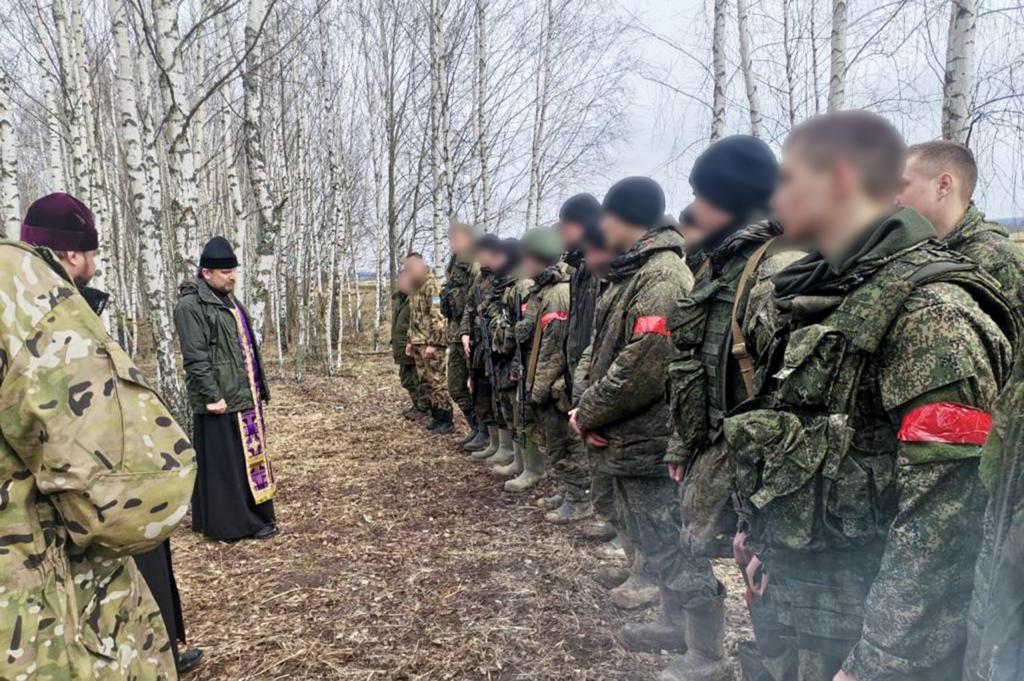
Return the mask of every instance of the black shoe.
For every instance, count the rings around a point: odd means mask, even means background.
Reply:
[[[185,674],[197,668],[201,663],[205,653],[200,649],[191,649],[176,655],[176,669],[179,675]]]
[[[447,410],[438,410],[438,422],[435,428],[430,431],[436,434],[441,435],[452,433],[454,430],[454,426],[452,418],[452,412]]]
[[[458,446],[462,447],[472,440],[476,437],[480,429],[476,421],[475,416],[467,414],[466,417],[467,424],[469,427],[469,431],[467,435],[459,440]]]
[[[430,412],[431,420],[427,426],[426,425],[426,430],[431,433],[435,432],[439,425],[441,420],[441,414],[440,410],[435,409],[431,408]]]
[[[280,530],[276,524],[271,524],[263,527],[253,535],[254,539],[264,540],[269,539],[279,534]]]

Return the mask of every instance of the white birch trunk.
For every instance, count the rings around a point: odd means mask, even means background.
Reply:
[[[847,35],[848,19],[848,0],[832,0],[832,9],[831,41],[830,54],[830,75],[828,101],[828,111],[835,111],[843,108],[845,99]]]
[[[488,232],[493,230],[492,217],[493,204],[491,171],[489,161],[489,129],[486,103],[488,90],[487,83],[487,61],[488,57],[487,40],[487,0],[475,0],[475,63],[476,67],[474,80],[476,109],[475,116],[478,155],[480,167],[480,193],[479,210],[483,231]]]
[[[11,80],[7,70],[0,66],[0,238],[18,238],[21,220],[21,211],[18,184],[17,161],[17,150],[10,101]]]
[[[714,5],[712,52],[713,85],[712,108],[712,120],[710,141],[714,142],[723,137],[725,132],[726,102],[725,94],[726,82],[726,60],[725,53],[727,0],[715,0]]]
[[[751,129],[751,135],[760,138],[762,130],[762,117],[755,73],[750,51],[749,14],[748,0],[737,0],[737,20],[738,24],[740,63],[743,74],[748,106]]]
[[[974,56],[977,13],[977,0],[950,0],[950,15],[943,94],[942,121],[942,130],[943,138],[961,143],[967,143],[971,130],[970,110],[970,93]]]
[[[551,70],[550,61],[553,15],[552,0],[545,0],[541,21],[541,27],[537,69],[535,76],[535,103],[533,133],[531,148],[530,177],[527,201],[527,216],[526,223],[527,229],[538,226],[540,222],[541,200],[541,169],[543,161],[543,147],[548,111],[549,83]]]
[[[432,195],[432,248],[435,274],[439,277],[444,273],[444,239],[447,222],[445,213],[446,161],[445,119],[446,115],[444,101],[446,89],[444,23],[444,0],[430,0],[429,12],[431,85],[430,96]],[[358,279],[355,288],[358,290]]]

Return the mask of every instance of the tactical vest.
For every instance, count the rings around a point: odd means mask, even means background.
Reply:
[[[682,451],[687,458],[701,452],[720,438],[725,413],[735,405],[731,404],[732,382],[736,377],[733,332],[737,292],[741,284],[748,292],[750,275],[765,254],[768,238],[761,241],[751,240],[740,247],[718,275],[699,276],[693,289],[674,311],[671,322],[673,341],[682,352],[682,357],[669,365],[669,400]],[[706,260],[702,268],[710,269]]]
[[[760,395],[744,404],[724,421],[724,435],[736,462],[737,492],[751,525],[752,545],[759,551],[869,551],[883,542],[895,513],[897,434],[876,393],[878,349],[915,287],[945,281],[963,287],[996,322],[1013,318],[997,286],[970,261],[925,244],[898,253],[874,272],[865,275],[855,272],[836,285],[841,294],[795,296],[769,348]]]

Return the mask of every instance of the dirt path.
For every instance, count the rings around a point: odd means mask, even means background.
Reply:
[[[233,545],[206,542],[182,528],[173,540],[190,641],[206,649],[207,663],[189,679],[227,681],[336,679],[628,680],[651,679],[668,658],[627,654],[613,642],[612,632],[627,619],[608,604],[605,592],[588,577],[600,562],[592,546],[576,544],[567,531],[544,524],[528,499],[503,494],[492,477],[453,448],[453,439],[430,436],[398,415],[405,404],[391,363],[374,357],[351,365],[337,378],[309,378],[300,384],[277,380],[270,418],[272,443],[281,489],[275,505],[283,534],[269,543],[245,542]],[[731,603],[730,620],[742,616],[736,603]]]

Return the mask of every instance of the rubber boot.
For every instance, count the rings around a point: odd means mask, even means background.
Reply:
[[[463,450],[470,453],[476,453],[485,450],[488,445],[487,428],[478,428],[470,439],[463,444]]]
[[[536,500],[535,504],[540,510],[549,511],[555,510],[562,506],[564,502],[564,497],[560,492],[547,497],[542,497]]]
[[[520,443],[517,439],[513,444],[513,460],[508,464],[504,466],[497,466],[490,469],[494,475],[507,478],[519,476],[523,469],[521,447]]]
[[[489,425],[486,427],[487,435],[487,446],[483,449],[475,452],[471,454],[471,458],[476,461],[485,461],[491,457],[497,451],[499,446],[498,433],[498,429],[496,425]]]
[[[490,466],[495,466],[506,465],[512,461],[514,456],[512,441],[512,433],[508,430],[499,428],[498,433],[498,447],[494,454],[484,462]]]
[[[706,605],[696,608],[685,608],[685,640],[687,644],[687,652],[672,662],[658,677],[658,681],[735,681],[732,666],[726,658],[724,648],[724,630],[725,626],[724,593]]]
[[[464,447],[478,436],[479,428],[475,415],[471,412],[463,412],[466,422],[469,427],[469,431],[467,435],[459,440],[458,446]]]
[[[427,428],[432,432],[439,435],[452,433],[454,429],[451,410],[437,410],[437,423],[431,428]]]
[[[532,438],[527,438],[526,447],[522,451],[523,471],[517,478],[507,481],[504,486],[505,491],[515,493],[522,493],[534,487],[546,477],[543,455]]]
[[[626,610],[634,610],[651,606],[659,600],[660,596],[657,582],[651,577],[647,575],[643,568],[644,558],[637,548],[634,553],[634,557],[630,577],[621,585],[610,592],[611,601],[616,607]]]
[[[679,595],[662,586],[660,590],[661,608],[658,617],[652,622],[627,624],[618,631],[618,640],[628,651],[655,653],[666,651],[681,653],[686,652],[686,618],[680,602]]]
[[[594,511],[592,505],[589,501],[577,502],[566,500],[561,506],[547,513],[544,517],[545,521],[555,524],[568,524],[584,520],[591,517]]]

